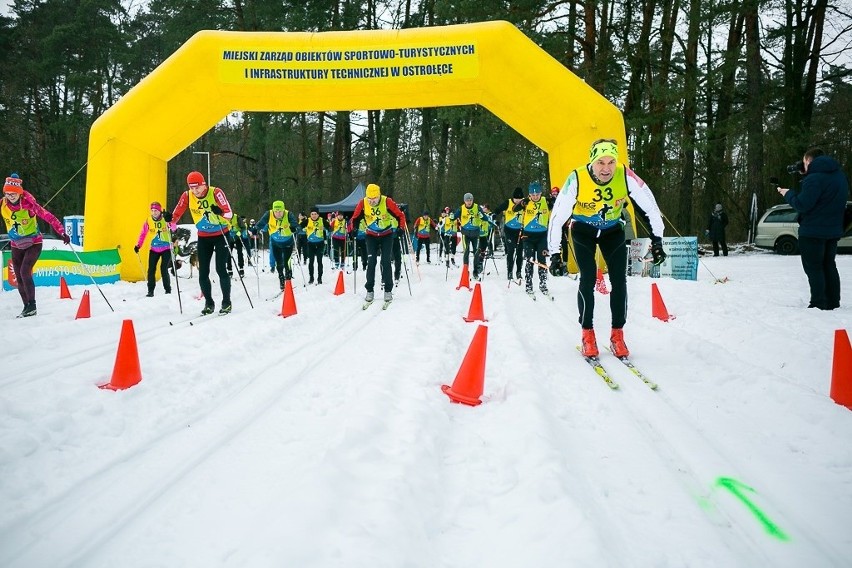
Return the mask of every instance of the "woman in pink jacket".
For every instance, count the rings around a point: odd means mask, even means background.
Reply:
[[[48,223],[67,245],[71,238],[66,234],[60,221],[51,213],[39,205],[34,197],[23,189],[22,181],[16,173],[5,179],[3,197],[0,201],[0,212],[10,238],[12,257],[12,264],[17,280],[19,293],[24,305],[23,311],[18,317],[27,317],[36,315],[35,288],[33,277],[33,269],[42,249],[43,236],[38,227],[37,219],[40,218]]]

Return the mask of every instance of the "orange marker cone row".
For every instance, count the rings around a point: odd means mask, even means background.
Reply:
[[[483,302],[480,283],[477,282],[475,285],[469,309],[468,316],[463,318],[466,322],[481,321],[488,321],[484,316]]]
[[[82,297],[75,319],[90,318],[90,298],[89,291],[85,290]]]
[[[834,402],[852,409],[852,345],[850,345],[850,340],[845,330],[836,330],[835,333],[831,383],[830,396]]]
[[[68,286],[64,277],[60,277],[60,299],[72,299]]]
[[[122,328],[116,358],[110,383],[103,385],[99,385],[99,388],[113,390],[123,390],[132,387],[142,380],[140,365],[134,328],[131,320],[123,320]]]
[[[465,262],[462,267],[462,271],[460,280],[459,284],[456,289],[458,290],[465,286],[470,291],[469,268]]]
[[[668,321],[676,318],[674,316],[669,315],[656,283],[652,283],[652,316],[663,321]]]
[[[334,292],[335,296],[344,294],[345,289],[344,282],[343,272],[342,270],[338,273],[338,277]]]
[[[488,326],[479,325],[455,378],[452,386],[442,385],[441,390],[454,402],[474,406],[481,404],[480,396],[483,392],[486,357],[486,349]]]
[[[284,297],[282,305],[282,309],[280,315],[285,318],[297,314],[297,310],[291,280],[286,280]]]

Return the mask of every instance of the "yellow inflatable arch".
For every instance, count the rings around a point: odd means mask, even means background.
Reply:
[[[625,126],[619,110],[506,21],[491,22],[416,29],[311,33],[200,31],[95,121],[90,134],[85,211],[85,250],[96,250],[119,247],[122,258],[121,279],[133,281],[144,279],[139,264],[131,258],[143,217],[151,201],[166,201],[167,162],[232,111],[298,112],[482,105],[547,154],[552,184],[561,186],[570,170],[587,161],[590,142],[601,137],[615,138],[625,148]]]

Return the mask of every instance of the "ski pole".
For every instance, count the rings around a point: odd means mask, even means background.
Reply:
[[[408,247],[408,256],[409,262],[414,268],[418,276],[418,281],[422,283],[422,278],[419,269],[419,265],[414,263],[411,257],[412,252],[412,248],[410,244],[412,240],[407,224],[406,224],[404,228],[405,234],[407,239],[406,243]],[[410,289],[410,282],[409,287]]]
[[[410,279],[407,265],[403,261],[403,267],[405,271],[407,285],[409,290],[410,296],[413,296],[413,292],[412,294]],[[402,234],[398,234],[399,238],[402,238]],[[409,255],[409,261],[410,259],[410,253]]]
[[[298,235],[296,238],[296,251],[295,249],[297,264],[299,267],[303,285],[304,288],[307,288],[306,279],[305,281],[303,267],[302,258],[299,252],[298,245]]]
[[[236,264],[236,263],[231,252],[227,237],[225,233],[225,227],[221,225],[220,229],[221,235],[224,240],[224,245],[232,262],[232,266]],[[253,303],[247,290],[243,276],[237,271],[238,276],[243,288],[250,305],[251,309],[254,309]]]
[[[116,312],[115,311],[104,294],[100,287],[97,283],[92,275],[85,265],[77,252],[69,242],[68,246],[75,256],[86,274],[88,275],[111,310],[112,312]]]
[[[181,314],[183,314],[182,307],[182,301],[180,293],[179,283],[179,279],[177,273],[177,268],[174,256],[174,247],[172,233],[167,223],[166,228],[169,242],[169,246],[170,258],[175,279],[176,294],[177,294],[179,305],[179,310]]]
[[[135,255],[137,259],[140,269],[142,275],[145,276],[146,272],[146,271],[141,261],[141,257],[140,257],[138,252],[135,251]]]

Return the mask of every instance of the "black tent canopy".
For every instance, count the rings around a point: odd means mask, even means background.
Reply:
[[[320,213],[326,213],[339,211],[346,213],[352,213],[359,202],[365,198],[365,187],[363,183],[359,183],[350,194],[338,202],[325,204],[315,204]]]

